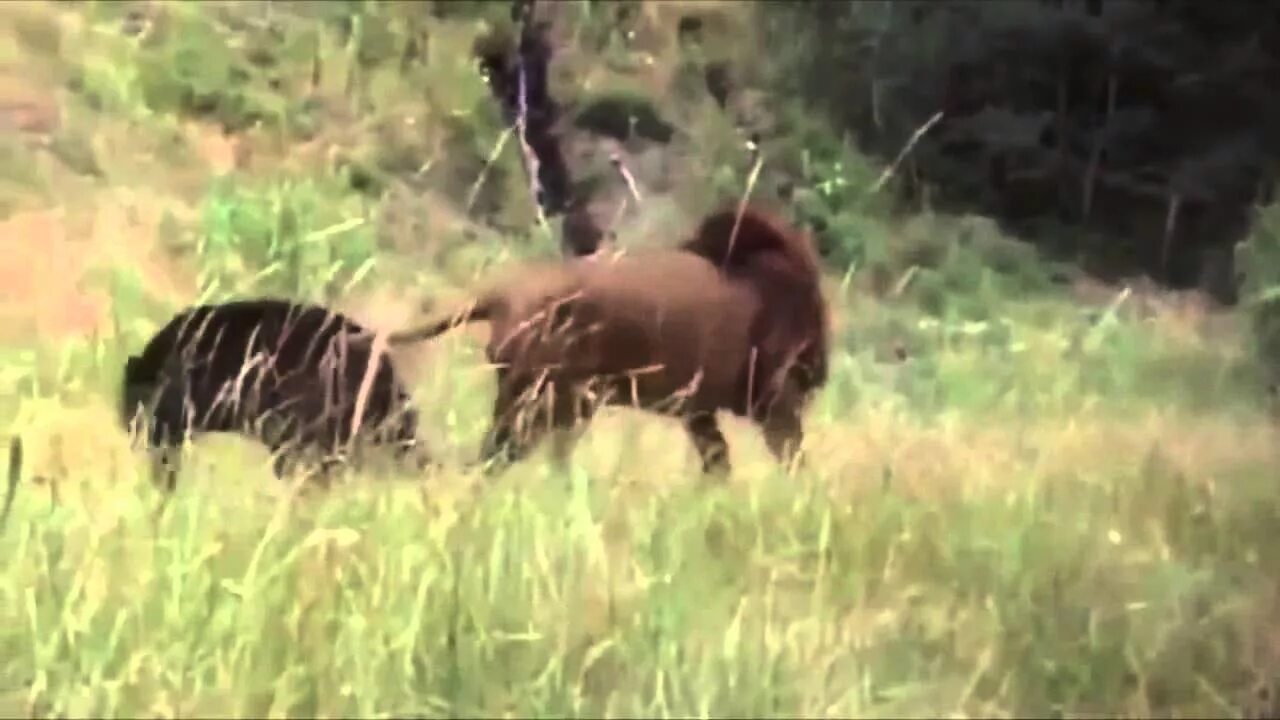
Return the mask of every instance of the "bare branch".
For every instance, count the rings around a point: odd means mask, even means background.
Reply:
[[[867,194],[873,194],[879,191],[896,173],[898,168],[910,152],[930,129],[944,118],[944,111],[938,111],[915,131],[893,161],[890,166],[886,168],[868,190]]]

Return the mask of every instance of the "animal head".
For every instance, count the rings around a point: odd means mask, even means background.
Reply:
[[[821,272],[817,253],[810,236],[795,229],[762,209],[749,206],[740,210],[736,207],[725,208],[705,218],[692,238],[679,247],[712,261],[731,277],[742,279],[754,285],[762,300],[762,310],[752,334],[771,383],[789,382],[806,394],[820,388],[827,381],[829,346],[829,309],[821,290]]]
[[[129,356],[126,361],[124,375],[121,382],[120,411],[121,422],[127,429],[131,425],[139,411],[147,402],[154,392],[155,386],[154,378],[145,377],[140,358],[136,356]]]
[[[165,441],[165,436],[179,432],[186,426],[185,401],[186,386],[181,376],[173,377],[171,362],[159,371],[148,368],[141,357],[131,355],[126,362],[121,392],[120,419],[125,429],[130,432],[146,430],[148,441],[153,444],[159,444]]]
[[[704,257],[731,273],[737,273],[751,268],[772,267],[796,284],[817,287],[820,277],[820,268],[817,253],[808,235],[788,226],[775,216],[757,207],[748,206],[740,211],[737,207],[724,208],[706,217],[699,226],[694,236],[680,245],[682,249]]]

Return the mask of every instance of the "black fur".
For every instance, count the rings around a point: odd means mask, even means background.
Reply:
[[[127,428],[138,418],[146,421],[148,444],[160,450],[167,466],[166,486],[172,490],[176,477],[172,451],[187,433],[234,432],[258,439],[276,454],[275,473],[282,476],[290,459],[303,449],[321,449],[326,469],[335,465],[337,456],[350,443],[356,400],[372,354],[371,331],[341,314],[322,307],[276,299],[254,299],[190,308],[178,314],[149,341],[141,353],[127,359],[122,387],[122,416]],[[418,415],[386,354],[380,354],[361,420],[361,433],[379,443],[396,442],[402,459],[416,444]],[[354,336],[365,336],[365,342],[352,342]]]

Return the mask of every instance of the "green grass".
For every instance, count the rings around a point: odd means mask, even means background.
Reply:
[[[723,485],[701,479],[690,444],[673,422],[629,411],[608,411],[591,426],[565,471],[539,454],[490,481],[462,468],[477,455],[494,388],[478,342],[462,331],[404,359],[422,414],[422,437],[444,468],[412,477],[378,461],[330,491],[298,493],[272,476],[264,449],[234,437],[205,437],[189,448],[177,493],[157,516],[161,497],[115,416],[122,362],[184,303],[267,292],[346,306],[391,294],[401,309],[451,295],[490,269],[554,253],[553,239],[534,228],[514,144],[494,165],[470,215],[461,210],[502,128],[466,53],[493,11],[459,4],[438,17],[398,4],[264,6],[254,3],[169,6],[151,36],[129,40],[111,32],[125,4],[96,2],[63,31],[38,4],[21,10],[26,46],[0,44],[7,60],[37,62],[63,84],[62,119],[48,150],[13,140],[0,149],[13,162],[0,179],[0,213],[45,206],[75,210],[104,189],[143,189],[176,209],[147,236],[74,237],[86,250],[114,241],[140,261],[93,268],[78,289],[107,291],[106,319],[94,332],[40,334],[0,349],[0,431],[23,438],[25,463],[13,510],[0,539],[0,716],[588,717],[1227,716],[1274,712],[1257,694],[1280,681],[1275,615],[1280,451],[1264,400],[1266,342],[1247,341],[1271,321],[1257,308],[1203,322],[1173,310],[1141,311],[1136,297],[1110,307],[1083,306],[1052,284],[1042,258],[981,221],[930,214],[905,223],[887,220],[884,197],[865,193],[880,171],[796,106],[778,111],[791,130],[769,157],[796,156],[800,212],[828,220],[836,326],[830,381],[807,413],[808,466],[787,477],[745,422],[726,422],[735,471]],[[742,188],[740,142],[726,117],[703,115],[684,127],[698,153],[674,195],[689,208]],[[234,127],[252,162],[212,178],[185,128],[190,121]],[[162,293],[142,251],[155,245],[188,273],[181,298]],[[580,12],[582,44],[609,35],[605,9]],[[615,48],[572,56],[585,69]],[[1265,297],[1274,277],[1253,276],[1253,294]]]
[[[991,343],[938,338],[926,345],[934,371],[906,377],[850,346],[837,356],[835,378],[809,415],[813,466],[790,479],[772,464],[749,428],[731,426],[737,471],[728,485],[706,485],[676,427],[640,413],[613,413],[592,428],[566,474],[538,457],[489,483],[455,469],[414,479],[375,471],[331,492],[294,498],[271,476],[259,448],[218,437],[194,447],[176,499],[157,521],[158,496],[110,419],[112,350],[83,347],[62,351],[57,383],[26,378],[14,418],[46,479],[44,488],[26,479],[0,546],[7,561],[0,583],[0,685],[6,714],[75,715],[495,716],[625,716],[1235,714],[1246,692],[1273,668],[1255,645],[1270,623],[1271,582],[1280,568],[1268,548],[1280,527],[1274,460],[1256,408],[1206,409],[1168,392],[1139,392],[1137,379],[1173,362],[1173,349],[1094,343],[1091,360],[1129,368],[1096,375],[1064,352],[1055,363],[1034,357],[1052,327],[1014,317],[1007,341],[1029,346],[991,373]],[[450,339],[419,389],[431,445],[452,465],[475,453],[492,389],[473,343]],[[1210,347],[1178,351],[1191,366],[1181,385],[1210,382],[1199,366],[1229,363]],[[867,339],[888,332],[886,326],[860,328]],[[1217,438],[1235,438],[1236,448],[1215,450]],[[1116,334],[1145,332],[1118,320]]]
[[[375,270],[377,246],[363,202],[311,180],[286,180],[241,188],[233,182],[216,183],[205,202],[202,229],[196,248],[197,262],[203,271],[199,282],[203,297],[222,298],[229,292],[289,296],[322,303],[353,291]]]

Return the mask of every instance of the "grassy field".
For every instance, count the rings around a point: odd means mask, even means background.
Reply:
[[[1267,550],[1280,534],[1280,446],[1241,319],[1163,294],[1101,292],[1098,303],[1060,289],[1027,289],[958,250],[895,300],[866,293],[857,268],[829,280],[837,322],[832,378],[807,415],[809,466],[790,477],[774,464],[750,426],[729,422],[734,474],[722,485],[700,479],[693,450],[673,422],[623,410],[606,413],[583,439],[566,473],[540,455],[490,481],[460,468],[477,453],[494,387],[476,333],[461,332],[399,356],[423,410],[424,439],[446,468],[412,478],[376,465],[329,492],[298,495],[271,476],[265,450],[231,437],[207,437],[191,448],[176,496],[158,517],[159,494],[115,417],[120,366],[175,309],[200,298],[271,292],[325,300],[387,328],[410,323],[422,298],[449,296],[490,269],[554,247],[539,231],[501,236],[466,219],[446,182],[468,159],[411,195],[358,193],[331,157],[385,136],[331,108],[314,116],[268,92],[227,98],[220,75],[149,76],[180,64],[181,48],[121,40],[115,3],[70,9],[3,3],[6,119],[26,128],[3,141],[0,235],[8,260],[0,275],[0,427],[24,440],[23,474],[0,547],[0,716],[314,717],[461,716],[757,717],[1268,716],[1280,670],[1280,557]],[[376,63],[361,82],[327,70],[316,108],[367,90],[365,114],[418,112],[430,142],[452,147],[444,110],[429,114]],[[469,42],[472,20],[433,20],[432,107],[485,100],[446,58]],[[229,114],[256,108],[258,125],[225,133],[178,101],[192,94],[193,83]],[[1003,242],[988,225],[933,217],[932,235]],[[481,160],[500,130],[481,117],[467,132]],[[168,31],[190,43],[201,25],[178,11]],[[914,231],[871,223],[889,247]],[[525,218],[529,209],[513,199],[493,217]],[[313,42],[342,48],[325,30]],[[293,138],[300,116],[315,126]]]

